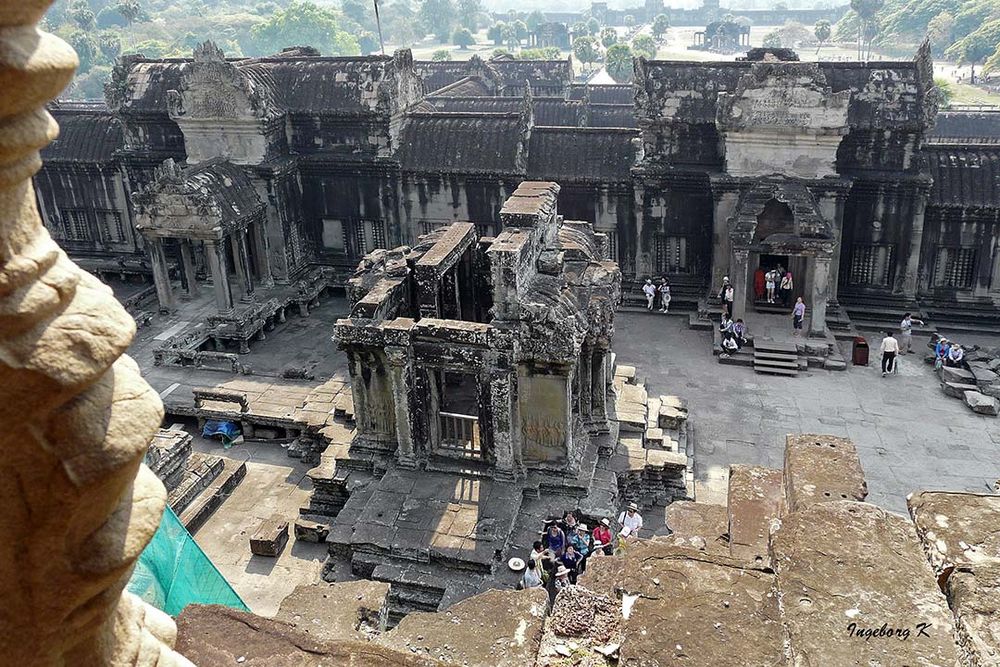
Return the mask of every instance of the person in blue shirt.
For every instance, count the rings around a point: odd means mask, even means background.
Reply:
[[[560,559],[564,567],[570,571],[569,578],[571,583],[576,584],[578,575],[580,571],[580,566],[583,560],[583,556],[578,552],[572,543],[567,544],[565,552]]]
[[[561,558],[567,546],[567,539],[564,533],[555,522],[550,524],[543,538],[543,545],[552,552],[556,559]]]

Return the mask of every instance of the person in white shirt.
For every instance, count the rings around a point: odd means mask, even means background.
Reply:
[[[883,377],[895,369],[895,360],[899,350],[899,346],[898,342],[894,337],[892,332],[887,332],[886,336],[883,338],[880,349],[882,355],[881,368]]]
[[[619,536],[624,539],[633,539],[638,537],[638,531],[642,528],[643,522],[641,515],[637,512],[638,508],[635,503],[630,503],[625,511],[620,514],[618,522],[621,526]]]
[[[908,354],[912,352],[912,328],[914,323],[924,326],[924,321],[912,317],[910,313],[905,313],[900,324],[901,342],[901,349],[900,354]]]
[[[651,312],[654,310],[654,303],[657,292],[657,290],[650,279],[647,279],[642,289],[647,301],[647,310]]]
[[[953,367],[961,367],[964,356],[964,350],[959,344],[953,344],[948,351],[947,360],[947,365]]]

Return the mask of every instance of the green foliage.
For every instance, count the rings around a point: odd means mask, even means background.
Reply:
[[[503,42],[503,30],[506,24],[502,22],[496,22],[487,31],[487,38],[493,41],[496,46],[500,46]]]
[[[113,63],[121,51],[121,41],[119,36],[116,32],[108,31],[100,33],[98,40],[98,44],[100,52],[105,62]]]
[[[352,22],[362,29],[370,31],[376,31],[377,27],[374,12],[374,7],[370,0],[342,0],[342,12],[345,18]]]
[[[766,34],[763,39],[762,45],[766,48],[782,48],[782,41],[780,31],[775,30]]]
[[[589,30],[586,23],[582,21],[578,21],[570,27],[570,31],[574,37],[578,37],[583,36],[589,34]]]
[[[954,96],[954,90],[951,83],[945,79],[935,78],[934,83],[941,95],[943,107],[949,106]]]
[[[984,24],[979,28],[951,45],[945,52],[946,56],[956,60],[961,64],[977,64],[991,58],[997,51],[1000,44],[1000,19],[995,19]]]
[[[505,49],[501,48],[494,49],[491,55],[494,58],[502,56],[509,56],[513,57],[513,54],[509,51]]]
[[[650,35],[642,34],[635,38],[632,43],[632,51],[636,57],[643,57],[647,59],[651,59],[655,58],[656,52],[656,45],[655,41]]]
[[[301,45],[313,46],[325,55],[359,55],[360,47],[356,38],[342,29],[340,17],[334,11],[320,7],[308,1],[293,0],[286,8],[277,12],[266,20],[253,26],[251,33],[252,41],[250,45],[254,55],[265,55],[277,53],[290,46]]]
[[[142,13],[142,7],[139,0],[119,0],[116,4],[116,10],[126,21],[128,25],[135,23],[140,17]]]
[[[654,38],[661,39],[667,32],[670,26],[669,19],[666,14],[659,14],[654,19],[652,25],[652,31]]]
[[[538,10],[533,10],[526,19],[527,28],[532,32],[537,32],[540,26],[546,22],[544,14]]]
[[[471,45],[475,43],[474,37],[470,30],[461,26],[455,30],[452,37],[453,43],[465,51],[470,44]]]
[[[79,29],[83,31],[92,31],[96,26],[96,17],[86,0],[75,0],[70,5],[68,12],[70,17]]]
[[[528,37],[529,33],[527,25],[524,20],[516,20],[513,24],[516,34],[518,41],[524,40]]]
[[[616,44],[617,42],[617,33],[614,28],[610,27],[602,29],[600,37],[602,45],[607,49]]]
[[[449,50],[445,49],[440,49],[433,52],[432,57],[432,61],[451,61],[451,56]]]
[[[450,38],[456,15],[454,4],[451,0],[423,0],[418,13],[418,17],[429,33],[433,34],[439,42],[446,42]]]
[[[82,30],[74,30],[69,36],[67,41],[73,48],[76,52],[80,62],[78,71],[85,74],[94,65],[100,54],[98,43],[92,35]]]
[[[510,23],[505,23],[502,28],[502,40],[512,52],[517,50],[519,46],[519,41],[517,35],[517,31],[514,25]]]
[[[582,63],[587,64],[595,62],[598,56],[597,45],[593,37],[584,35],[576,38],[573,43],[573,55]]]
[[[821,44],[824,43],[830,39],[832,32],[832,26],[828,20],[819,20],[814,27],[814,34],[816,38]]]
[[[70,91],[71,96],[75,98],[90,99],[100,99],[104,97],[104,84],[110,77],[111,71],[111,67],[106,65],[95,65],[86,72],[80,75],[75,78]]]
[[[103,8],[97,13],[96,18],[97,28],[125,27],[129,22],[118,11],[116,7],[110,5]]]
[[[522,49],[516,57],[520,60],[554,60],[560,58],[560,49],[557,47],[544,47],[540,48]]]
[[[969,0],[962,3],[961,7],[955,14],[955,35],[959,38],[970,34],[978,29],[984,24],[991,20],[1000,18],[1000,4],[994,0]]]
[[[470,31],[475,31],[478,26],[479,17],[483,14],[484,9],[481,0],[457,0],[457,12],[459,24]]]
[[[950,12],[943,11],[932,19],[929,23],[927,29],[927,36],[936,52],[941,52],[954,41],[954,34],[955,18]]]
[[[608,74],[619,83],[625,83],[631,81],[633,75],[632,52],[628,45],[624,44],[613,44],[607,51],[605,63]]]
[[[597,35],[601,29],[600,23],[595,17],[591,17],[587,22],[587,27],[591,35]]]

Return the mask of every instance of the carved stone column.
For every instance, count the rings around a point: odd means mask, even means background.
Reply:
[[[270,251],[269,244],[263,221],[258,221],[251,224],[249,229],[250,231],[258,273],[263,287],[272,287],[274,284],[270,263]]]
[[[607,408],[607,396],[608,378],[607,373],[609,352],[607,348],[595,347],[592,354],[591,371],[592,395],[592,405],[591,416],[594,426],[601,431],[609,430]]]
[[[386,347],[385,353],[392,386],[392,395],[395,412],[395,422],[398,447],[396,454],[400,466],[412,468],[416,466],[416,459],[414,450],[410,395],[412,390],[412,382],[408,351],[404,348],[392,348]]]
[[[514,456],[512,406],[513,400],[513,372],[507,369],[494,369],[490,377],[490,386],[491,408],[490,412],[492,437],[492,445],[496,471],[496,477],[504,479],[513,479],[516,475],[516,465]]]
[[[56,245],[40,222],[30,181],[41,165],[38,150],[57,136],[57,125],[43,106],[68,85],[78,61],[68,44],[35,28],[50,3],[45,0],[0,3],[0,241],[0,345],[5,351],[0,367],[0,495],[4,505],[0,525],[0,595],[4,608],[0,650],[5,665],[155,665],[162,667],[192,664],[171,649],[176,632],[172,619],[123,590],[134,563],[156,529],[166,501],[164,487],[141,461],[163,415],[160,399],[141,377],[134,361],[122,355],[134,336],[135,324],[106,286],[74,265]]]
[[[730,273],[734,292],[733,312],[729,315],[734,319],[746,317],[746,308],[748,284],[748,259],[749,251],[742,249],[734,249],[732,254],[733,262]]]
[[[225,251],[226,239],[221,239],[217,241],[205,241],[205,252],[209,265],[209,269],[212,277],[217,307],[220,313],[227,313],[233,310],[233,299],[229,281]]]
[[[929,192],[928,188],[917,188],[916,193],[916,198],[914,202],[914,210],[912,231],[910,237],[910,244],[902,287],[903,294],[910,299],[916,299],[918,288],[919,269],[926,205]]]
[[[192,243],[188,240],[184,240],[180,242],[180,252],[182,264],[182,268],[185,278],[188,296],[194,296],[198,294],[199,288],[196,277],[196,271],[194,261]]]
[[[826,321],[827,301],[829,294],[830,257],[818,256],[813,259],[813,275],[811,301],[809,305],[811,309],[809,336],[825,337],[826,333]]]
[[[238,278],[243,289],[243,301],[253,301],[254,283],[249,262],[249,258],[247,246],[246,230],[237,230],[230,238],[234,264]]]
[[[592,352],[590,347],[585,345],[582,350],[579,358],[579,362],[576,371],[580,379],[579,384],[579,411],[582,418],[589,418],[592,408],[591,390],[592,386],[591,381],[591,356]]]
[[[174,296],[169,274],[169,269],[163,246],[163,240],[157,237],[148,240],[149,250],[153,272],[153,276],[160,312],[171,312],[175,307]]]

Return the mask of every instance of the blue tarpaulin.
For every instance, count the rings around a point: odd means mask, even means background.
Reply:
[[[230,442],[240,435],[240,427],[235,423],[230,421],[216,420],[207,420],[203,429],[202,436],[206,438],[210,438],[221,434],[224,442]]]

